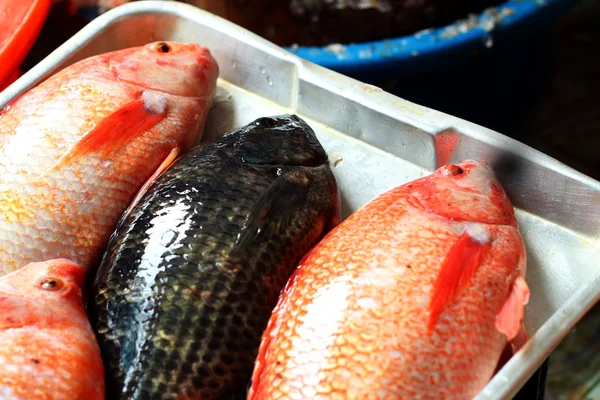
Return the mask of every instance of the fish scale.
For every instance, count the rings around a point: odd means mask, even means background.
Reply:
[[[61,257],[72,259],[87,271],[94,268],[120,216],[134,197],[170,152],[187,150],[200,140],[203,126],[215,90],[218,66],[209,51],[196,44],[158,42],[87,58],[67,67],[24,94],[4,109],[0,115],[0,276],[32,262]],[[63,157],[71,157],[62,163]],[[87,148],[81,144],[91,143]]]
[[[119,225],[110,242],[94,284],[91,312],[93,324],[98,334],[107,372],[107,393],[114,399],[222,398],[246,384],[250,376],[262,333],[280,292],[299,260],[339,219],[339,201],[336,184],[325,153],[308,125],[294,115],[262,119],[232,132],[212,143],[200,146],[176,161],[151,187]],[[303,202],[277,202],[290,193],[286,185],[300,191]],[[276,184],[284,180],[282,192],[269,192]],[[247,236],[257,220],[259,228]],[[125,286],[130,294],[121,294]]]
[[[100,352],[86,314],[81,290],[84,282],[84,274],[80,266],[69,261],[60,259],[30,264],[0,279],[0,398],[8,400],[34,400],[49,399],[60,400],[75,399],[98,400],[104,399],[104,374]]]
[[[472,399],[489,380],[501,360],[503,349],[508,343],[515,348],[523,344],[522,317],[530,293],[525,282],[526,254],[511,204],[490,167],[485,162],[465,161],[459,164],[443,166],[432,174],[389,190],[363,206],[330,233],[304,257],[279,299],[263,336],[247,399],[263,400],[283,398],[320,399]],[[465,272],[474,260],[474,273]],[[459,288],[452,292],[454,281]]]

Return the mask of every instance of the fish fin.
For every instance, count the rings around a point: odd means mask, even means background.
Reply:
[[[521,327],[519,330],[519,332],[515,338],[507,343],[500,357],[494,373],[495,374],[502,369],[503,366],[511,359],[513,355],[517,353],[519,349],[523,347],[526,342],[529,339],[524,326],[521,322]]]
[[[525,344],[528,340],[529,338],[524,325],[521,321],[521,325],[519,330],[517,334],[510,343],[511,348],[512,350],[513,355],[514,354],[520,350]]]
[[[467,285],[470,280],[474,275],[491,246],[491,238],[487,228],[483,228],[478,225],[474,225],[467,228],[452,247],[444,260],[439,274],[433,288],[429,309],[430,313],[427,331],[431,334],[445,306],[451,302],[457,294],[461,286]]]
[[[125,219],[129,214],[135,205],[147,191],[154,181],[165,171],[169,168],[178,157],[181,153],[181,147],[175,146],[168,155],[159,166],[152,175],[144,184],[130,203],[128,207],[124,213],[122,219]]]
[[[310,186],[310,181],[306,175],[302,173],[283,172],[281,170],[277,178],[262,195],[254,207],[249,214],[242,230],[237,240],[233,250],[239,250],[246,247],[258,236],[264,233],[271,235],[282,234],[289,225],[294,214],[304,203],[307,197]]]
[[[77,143],[67,154],[62,157],[51,170],[57,169],[76,157],[81,156],[97,151],[108,153],[114,151],[143,133],[166,118],[167,110],[167,103],[165,98],[152,92],[142,92],[136,99],[126,104],[102,120]]]
[[[524,309],[529,300],[530,292],[527,284],[522,276],[518,276],[512,287],[508,297],[499,313],[496,317],[496,327],[498,331],[506,335],[508,340],[512,341],[516,338],[522,342],[522,338],[517,338],[522,328],[522,322],[524,315]]]

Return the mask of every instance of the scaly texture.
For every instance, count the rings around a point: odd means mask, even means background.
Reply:
[[[62,257],[71,259],[87,270],[94,265],[122,213],[136,193],[174,147],[188,148],[199,141],[215,88],[219,68],[208,50],[195,44],[154,43],[143,47],[128,49],[89,58],[64,69],[8,106],[0,118],[0,266],[0,275],[21,267],[29,262]],[[105,147],[74,157],[63,165],[53,168],[86,134],[103,122],[113,113],[141,96],[148,101],[148,109],[163,107],[165,111],[164,119],[116,149],[110,149],[114,142],[108,139],[100,143]],[[116,129],[123,124],[115,120]]]
[[[256,364],[249,399],[299,398],[305,399],[471,399],[491,377],[508,339],[496,329],[496,316],[502,308],[518,275],[525,275],[525,252],[510,203],[487,167],[469,161],[455,166],[445,166],[430,176],[414,181],[385,193],[358,210],[322,240],[302,261],[283,293],[264,334]],[[443,310],[431,334],[427,331],[432,290],[447,254],[464,231],[476,229],[485,229],[493,242],[473,276]]]
[[[66,260],[53,260],[48,262],[32,263],[0,279],[0,398],[14,400],[69,400],[73,399],[104,400],[104,372],[99,349],[84,308],[81,289],[84,282],[83,270],[78,265]]]
[[[260,119],[249,125],[234,131],[213,143],[198,147],[182,157],[158,179],[118,228],[109,245],[94,284],[92,321],[97,332],[107,369],[107,394],[112,399],[220,399],[247,384],[263,331],[280,292],[300,259],[340,219],[336,184],[325,154],[309,126],[295,116]]]

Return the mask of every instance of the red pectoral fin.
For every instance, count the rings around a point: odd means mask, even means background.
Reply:
[[[76,157],[95,152],[109,153],[121,147],[154,126],[165,118],[167,113],[166,99],[154,93],[143,92],[139,97],[114,112],[103,120],[77,143],[72,150],[60,159],[53,169],[60,167]]]
[[[512,287],[508,297],[500,312],[496,317],[496,327],[501,333],[505,334],[508,340],[513,341],[516,337],[520,343],[523,338],[519,338],[518,336],[522,327],[522,322],[524,315],[524,309],[529,300],[530,294],[528,286],[523,277],[519,276],[515,281]],[[525,335],[525,341],[527,340]]]
[[[169,154],[153,174],[144,184],[138,192],[123,215],[123,219],[128,215],[131,210],[140,199],[146,192],[151,185],[177,158],[181,153],[181,149],[178,147],[174,147]]]
[[[479,226],[472,229],[468,229],[461,235],[456,243],[452,247],[442,263],[441,271],[434,285],[431,300],[429,307],[430,314],[428,326],[428,333],[430,334],[435,326],[443,309],[455,298],[460,288],[468,284],[470,280],[474,275],[482,260],[491,247],[491,239],[488,232]]]

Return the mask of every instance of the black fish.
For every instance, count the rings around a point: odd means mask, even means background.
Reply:
[[[339,222],[339,198],[336,182],[328,163],[328,158],[311,128],[296,115],[261,118],[210,143],[201,145],[185,154],[160,176],[119,224],[111,239],[94,282],[89,307],[104,359],[107,382],[107,399],[209,399],[222,398],[245,386],[250,378],[261,337],[281,290],[305,253]]]

